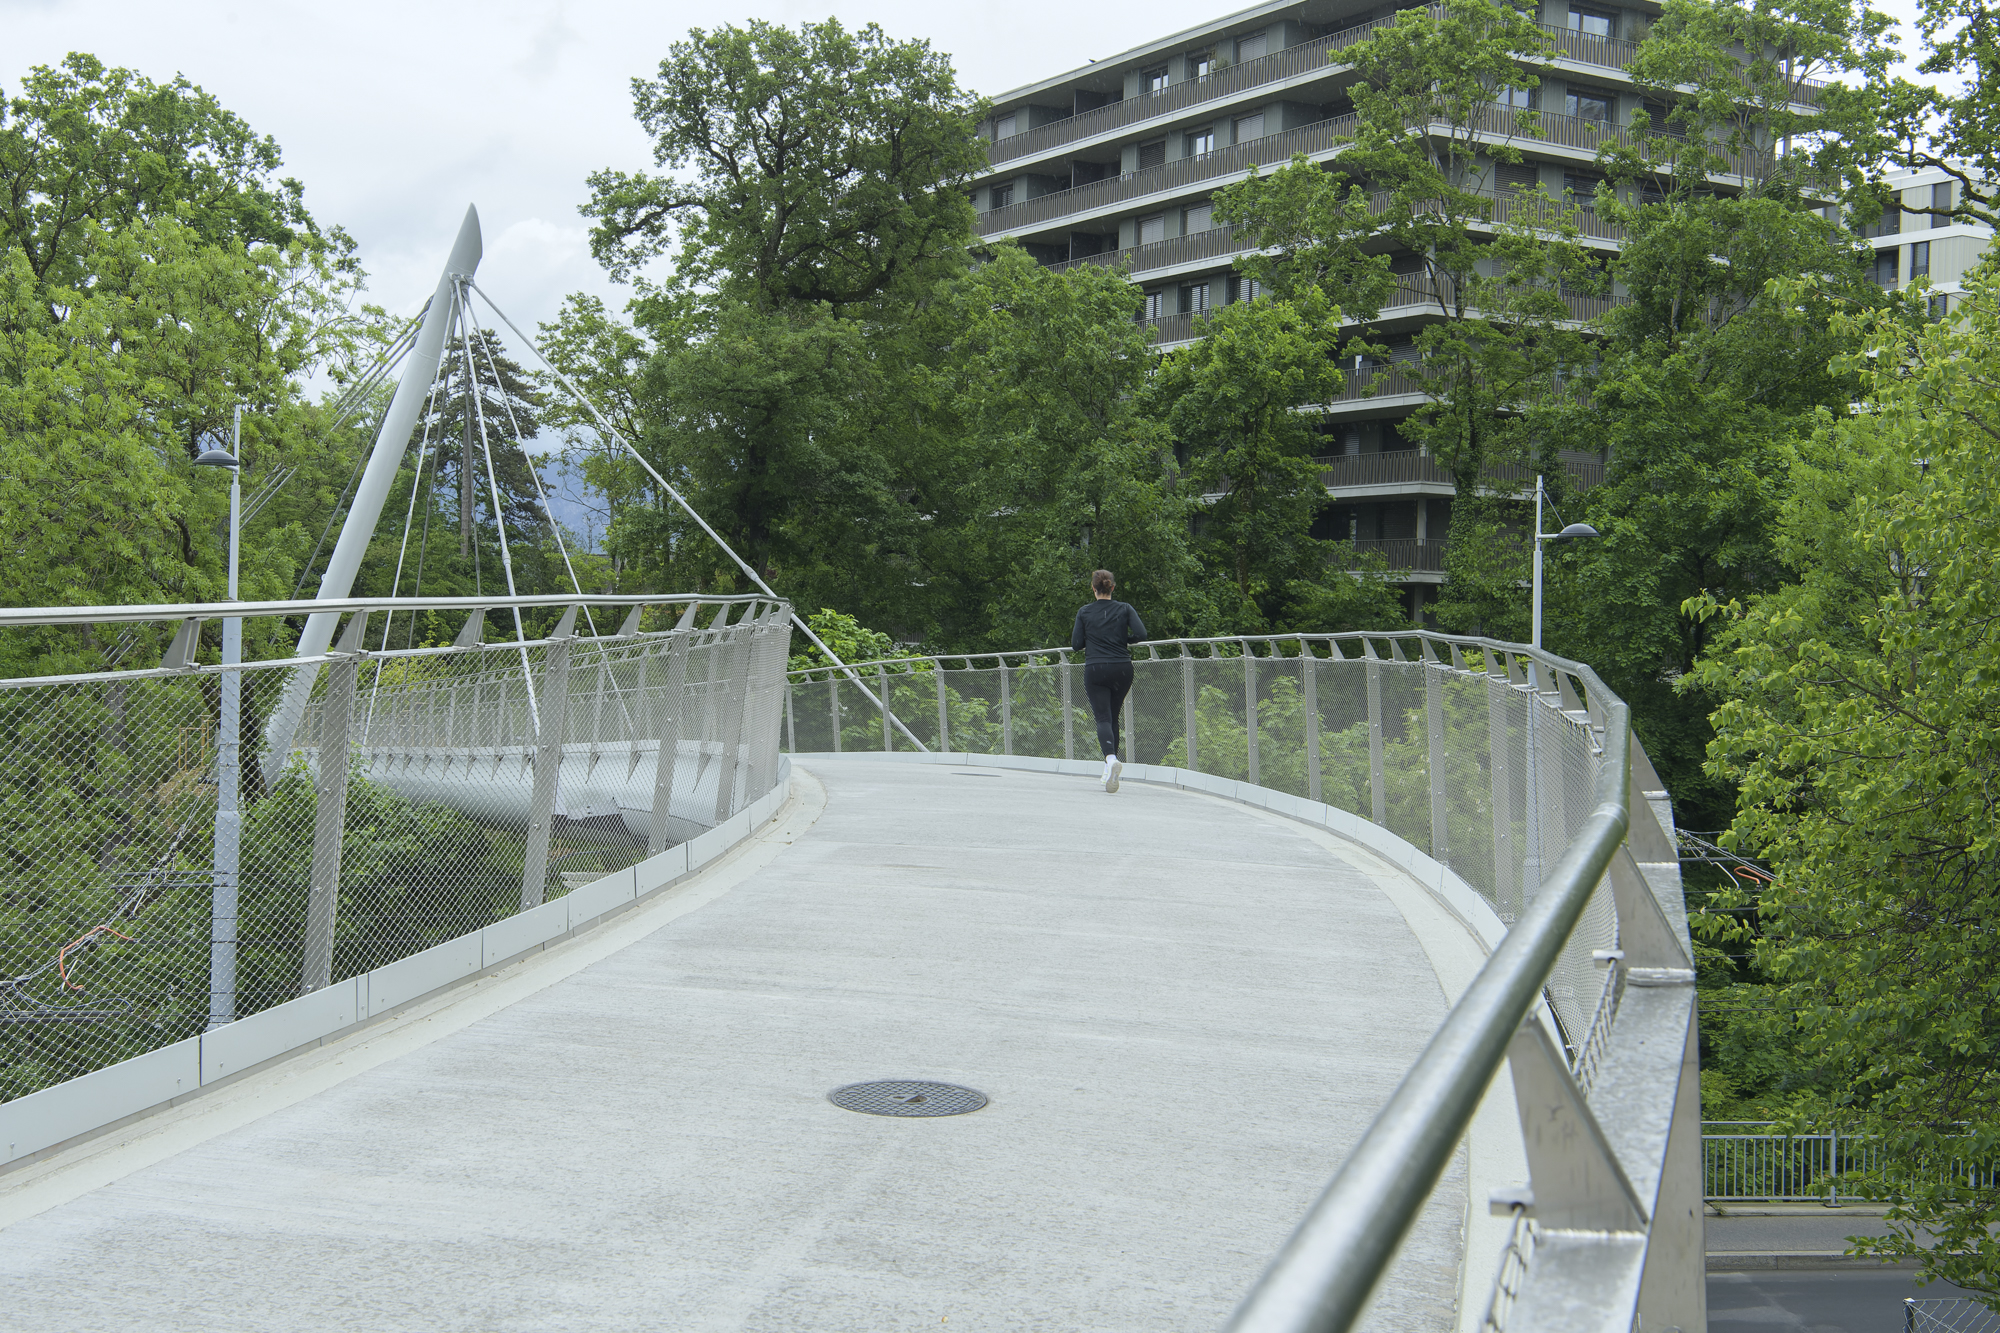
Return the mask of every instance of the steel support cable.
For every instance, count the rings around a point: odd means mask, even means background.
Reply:
[[[574,590],[581,595],[582,590],[565,544],[548,502],[548,497],[527,449],[525,438],[506,392],[502,391],[499,396],[515,438],[536,489],[544,514],[548,521]],[[496,387],[501,385],[500,375],[490,347],[482,341],[481,346],[495,379]],[[594,637],[598,633],[591,610],[586,606],[583,613]]]
[[[339,428],[377,384],[405,357],[414,345],[424,313],[428,311],[431,302],[427,299],[423,308],[362,378],[335,402],[335,419],[321,433],[326,437]],[[302,566],[293,594],[296,600],[350,496],[368,458],[368,451],[363,450],[359,454],[341,495],[333,509],[311,556]]]
[[[477,283],[467,278],[466,284],[480,295],[488,306],[534,353],[541,362],[589,413],[599,429],[623,447],[655,481],[701,528],[753,583],[774,600],[784,600],[758,575],[634,446],[606,422],[591,400],[572,381],[550,362],[542,350],[517,327]],[[792,622],[850,681],[875,706],[889,716],[892,723],[921,753],[930,751],[864,682],[859,675],[823,642],[794,607],[791,612]]]
[[[414,523],[414,512],[420,490],[439,381],[434,377],[425,405],[423,433],[421,437],[417,462],[413,477],[411,495],[399,549],[398,560],[392,580],[391,597],[399,595],[401,574],[407,554],[407,541]],[[364,738],[372,733],[372,726],[379,689],[371,689],[368,714],[363,730]],[[387,652],[392,629],[394,611],[384,617],[380,651]],[[412,634],[416,612],[411,611]]]
[[[484,458],[509,598],[517,596],[511,556],[486,424],[484,419],[482,397],[476,379],[476,368],[471,351],[472,312],[461,285],[454,301],[468,370],[468,386],[478,427],[482,454]],[[515,622],[531,719],[538,730],[540,725],[538,704],[528,657],[523,621],[517,604],[512,611]]]
[[[555,520],[544,488],[526,445],[526,441],[507,394],[501,391],[500,399],[538,495],[574,591],[580,596],[583,592],[558,524]],[[481,346],[498,387],[501,383],[499,371],[490,347],[482,341]],[[592,637],[600,636],[591,608],[587,604],[582,607]],[[620,714],[629,729],[633,720],[621,694],[617,700]]]
[[[407,554],[407,541],[414,523],[414,513],[421,485],[439,383],[435,377],[426,400],[424,428],[420,441],[417,464],[413,477],[412,490],[398,555],[398,560],[392,580],[391,597],[399,595],[401,574]],[[393,612],[385,617],[382,638],[382,650],[386,651],[393,621]]]
[[[1355,1324],[1449,1161],[1508,1050],[1513,1034],[1528,1014],[1629,828],[1629,706],[1619,702],[1608,709],[1604,758],[1596,775],[1596,805],[1548,874],[1534,903],[1502,939],[1377,1117],[1226,1326],[1229,1333],[1343,1333]]]

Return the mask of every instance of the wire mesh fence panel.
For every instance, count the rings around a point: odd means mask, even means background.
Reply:
[[[2000,1314],[1984,1303],[1971,1298],[1934,1298],[1930,1299],[1906,1299],[1904,1303],[1904,1333],[2000,1333]]]
[[[1432,851],[1431,784],[1427,727],[1426,670],[1421,662],[1385,661],[1373,664],[1378,672],[1383,759],[1382,766],[1386,828],[1427,855]]]
[[[1130,759],[1138,763],[1186,768],[1185,750],[1184,667],[1179,658],[1149,658],[1134,661],[1134,682],[1130,697],[1131,724],[1126,739]],[[1101,752],[1095,742],[1095,721],[1089,734],[1093,739],[1088,751],[1079,748],[1079,758],[1094,758]]]
[[[1495,849],[1495,790],[1489,689],[1484,679],[1435,669],[1431,675],[1440,700],[1436,713],[1444,726],[1439,750],[1443,772],[1439,786],[1446,836],[1445,855],[1439,858],[1487,900],[1497,914],[1503,910],[1502,873]]]
[[[950,752],[976,754],[1001,754],[1006,752],[1005,718],[1011,699],[1011,683],[997,666],[950,669],[945,672],[945,712]]]
[[[686,633],[341,654],[302,666],[282,661],[5,682],[0,698],[0,1100],[15,1098],[408,956],[565,893],[712,827],[775,782],[787,631],[774,603],[748,605],[745,622]],[[223,783],[235,790],[234,838],[217,837]],[[223,701],[232,697],[238,745],[228,745]]]
[[[1372,818],[1371,743],[1367,663],[1349,658],[1328,658],[1315,665],[1314,696],[1319,718],[1321,802],[1365,818]]]

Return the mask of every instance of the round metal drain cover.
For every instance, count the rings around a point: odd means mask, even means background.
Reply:
[[[890,1080],[858,1083],[841,1087],[828,1094],[829,1101],[844,1109],[874,1115],[909,1117],[951,1116],[976,1111],[984,1107],[988,1099],[978,1091],[960,1086],[933,1082]]]

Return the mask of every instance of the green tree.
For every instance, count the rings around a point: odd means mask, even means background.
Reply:
[[[1326,337],[1339,323],[1318,289],[1306,289],[1294,300],[1234,302],[1200,323],[1199,340],[1166,356],[1149,390],[1186,455],[1185,486],[1204,499],[1199,543],[1212,574],[1220,621],[1226,632],[1257,633],[1276,630],[1371,628],[1403,620],[1393,592],[1375,569],[1353,577],[1333,568],[1337,544],[1311,538],[1312,522],[1327,502],[1308,407],[1336,397],[1344,381]]]
[[[885,469],[872,441],[842,429],[848,403],[881,379],[867,336],[963,263],[972,214],[962,188],[985,159],[974,129],[979,106],[959,89],[949,63],[922,42],[893,42],[873,24],[852,34],[830,19],[791,30],[761,22],[692,33],[672,47],[655,80],[634,80],[634,109],[666,174],[600,172],[590,178],[594,252],[617,278],[632,278],[651,259],[673,252],[673,277],[657,286],[642,282],[634,320],[657,349],[644,375],[658,424],[636,441],[765,579],[812,563],[794,536],[794,519],[839,510],[856,530],[867,530],[888,498]],[[659,516],[650,535],[704,586],[734,587],[736,571],[679,518]]]
[[[37,281],[74,289],[96,272],[86,261],[91,226],[114,232],[141,221],[180,219],[206,244],[307,246],[351,269],[352,241],[338,228],[323,231],[306,210],[299,181],[275,176],[282,164],[280,148],[183,76],[160,85],[129,69],[107,67],[93,55],[72,52],[57,67],[33,66],[17,95],[0,103],[0,245],[20,249]]]
[[[1869,1182],[1893,1198],[1889,1235],[1862,1248],[1920,1259],[1925,1278],[1945,1278],[2000,1304],[2000,1192],[1957,1164],[1989,1165],[2000,1151],[2000,951],[1993,928],[1999,881],[1994,735],[2000,726],[2000,653],[1993,634],[1994,591],[2000,582],[2000,487],[1991,443],[2000,425],[2000,282],[1979,273],[1958,318],[1918,329],[1887,311],[1833,317],[1861,346],[1841,364],[1866,390],[1871,410],[1842,420],[1828,416],[1801,446],[1778,526],[1778,554],[1798,581],[1743,600],[1700,597],[1689,607],[1715,634],[1688,686],[1720,698],[1709,762],[1717,777],[1741,785],[1732,841],[1767,860],[1778,882],[1757,895],[1739,891],[1722,906],[1755,908],[1762,927],[1753,949],[1776,999],[1763,1021],[1820,1077],[1794,1095],[1795,1118],[1880,1140],[1882,1166]]]

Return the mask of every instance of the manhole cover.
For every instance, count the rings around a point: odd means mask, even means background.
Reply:
[[[913,1117],[951,1116],[979,1110],[987,1104],[987,1098],[978,1091],[960,1086],[924,1081],[874,1081],[843,1086],[828,1094],[829,1100],[844,1109],[874,1115]]]

